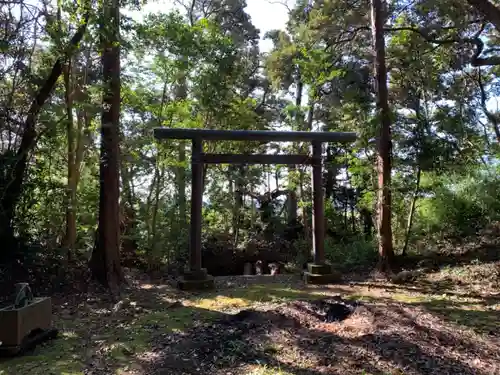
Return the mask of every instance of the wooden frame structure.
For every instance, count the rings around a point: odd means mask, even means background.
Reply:
[[[176,128],[155,128],[154,133],[155,138],[159,140],[166,139],[191,140],[192,146],[192,181],[191,204],[190,239],[190,257],[189,270],[179,281],[179,287],[183,289],[193,289],[208,288],[213,286],[213,279],[202,266],[201,235],[202,215],[203,177],[203,164],[277,164],[294,165],[303,164],[312,166],[313,206],[313,245],[314,263],[308,266],[308,270],[305,274],[306,282],[317,283],[327,283],[333,281],[334,274],[330,266],[325,264],[324,240],[325,236],[324,219],[324,197],[322,183],[322,144],[328,142],[337,142],[346,143],[356,141],[356,133],[340,132],[271,131],[239,130],[181,129]],[[258,154],[212,154],[203,152],[203,141],[222,141],[220,140],[243,141],[257,141],[265,143],[272,141],[283,142],[310,142],[312,147],[311,155],[280,155]]]

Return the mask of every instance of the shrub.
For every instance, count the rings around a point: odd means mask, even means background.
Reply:
[[[434,189],[433,196],[421,198],[418,204],[415,220],[415,231],[423,235],[438,233],[449,236],[464,236],[473,234],[488,223],[500,219],[500,177],[493,171],[477,170],[466,176],[454,176],[445,183],[441,183]]]
[[[346,270],[351,270],[354,268],[364,268],[373,266],[377,260],[377,253],[375,243],[374,241],[368,241],[361,237],[352,237],[352,238],[344,240],[340,242],[330,238],[326,238],[325,245],[326,258],[336,266]]]

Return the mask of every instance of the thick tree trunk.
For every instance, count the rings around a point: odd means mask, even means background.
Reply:
[[[120,109],[120,62],[119,29],[119,0],[109,0],[104,3],[102,10],[104,24],[101,25],[103,78],[104,84],[101,133],[100,168],[100,188],[99,221],[96,241],[89,264],[93,277],[102,284],[114,290],[124,279],[120,262],[120,236],[119,213],[119,131]]]
[[[392,237],[391,215],[391,115],[388,100],[387,71],[385,57],[385,42],[384,38],[385,8],[383,0],[371,0],[371,11],[374,57],[374,70],[377,101],[377,110],[380,123],[380,129],[378,133],[377,167],[378,179],[378,190],[377,225],[379,241],[379,270],[385,273],[390,273],[391,269],[391,263],[394,256]]]
[[[74,49],[81,41],[86,31],[90,13],[87,12],[78,29],[70,41],[65,54],[57,59],[53,66],[48,78],[40,88],[32,102],[26,118],[19,148],[16,154],[14,161],[10,163],[5,175],[12,176],[12,179],[1,192],[2,196],[0,200],[0,239],[7,249],[15,249],[12,245],[14,237],[13,221],[15,214],[15,210],[22,193],[22,187],[28,164],[30,153],[35,146],[37,134],[36,127],[36,123],[39,114],[48,98],[49,98],[57,82],[63,71],[64,64],[66,60],[72,53]],[[2,251],[0,257],[9,257],[6,251]]]

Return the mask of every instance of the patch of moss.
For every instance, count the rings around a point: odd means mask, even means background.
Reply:
[[[82,349],[80,339],[76,333],[72,331],[62,331],[57,339],[51,341],[37,347],[30,353],[0,362],[0,375],[16,375],[20,374],[41,375],[83,375],[83,362]]]

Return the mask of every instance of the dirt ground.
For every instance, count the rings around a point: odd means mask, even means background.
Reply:
[[[60,331],[60,337],[21,357],[0,362],[0,375],[49,374],[60,375],[95,374],[147,375],[212,374],[216,375],[243,374],[311,374],[376,375],[464,374],[485,375],[500,374],[500,297],[497,273],[499,264],[448,267],[423,275],[411,284],[397,285],[373,279],[351,280],[342,284],[325,287],[304,286],[299,277],[291,275],[217,278],[217,290],[202,294],[182,293],[164,282],[153,282],[145,276],[129,271],[128,276],[129,285],[120,303],[114,303],[95,291],[87,295],[54,296],[54,324]],[[342,321],[327,322],[316,300],[340,298],[351,314]]]

